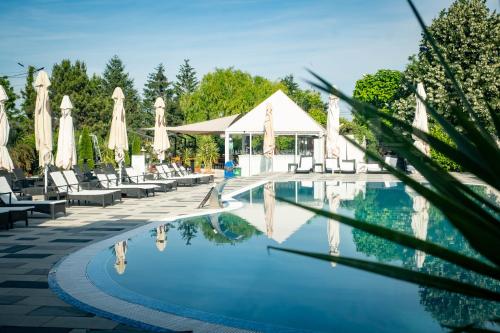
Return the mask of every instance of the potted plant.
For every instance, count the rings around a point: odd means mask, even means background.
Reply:
[[[197,151],[196,158],[199,162],[199,163],[205,167],[205,172],[211,172],[214,163],[218,160],[219,156],[218,147],[214,139],[210,136],[203,136],[199,139],[199,143]]]

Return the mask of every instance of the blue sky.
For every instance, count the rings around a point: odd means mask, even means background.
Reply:
[[[420,31],[405,0],[376,0],[278,1],[264,0],[134,1],[126,0],[118,1],[94,0],[86,1],[32,0],[28,1],[2,0],[0,4],[0,75],[22,71],[17,62],[45,67],[50,70],[53,64],[65,58],[85,60],[90,73],[101,73],[107,60],[116,53],[121,57],[140,92],[148,74],[160,61],[166,65],[169,78],[174,79],[178,68],[184,58],[189,58],[200,76],[218,67],[232,66],[274,80],[292,72],[297,78],[309,78],[305,68],[310,68],[327,78],[344,91],[351,93],[356,80],[366,73],[371,73],[381,68],[403,69],[410,54],[417,52]],[[414,0],[427,22],[450,4],[451,0]],[[24,79],[17,79],[12,82],[18,90],[24,85]],[[489,0],[489,7],[498,10],[498,0]]]

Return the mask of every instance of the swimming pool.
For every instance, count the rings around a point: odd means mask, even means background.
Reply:
[[[435,208],[401,183],[329,182],[278,182],[265,184],[240,194],[234,198],[243,203],[242,208],[210,215],[187,218],[158,225],[147,232],[119,240],[104,250],[97,251],[86,267],[87,278],[99,289],[112,296],[156,310],[227,326],[266,332],[357,332],[361,331],[388,332],[403,332],[441,331],[441,325],[464,325],[474,322],[481,322],[499,315],[500,307],[494,303],[425,287],[421,287],[349,268],[294,255],[267,251],[267,245],[277,245],[285,247],[379,261],[471,282],[492,289],[500,289],[497,283],[420,252],[405,248],[275,200],[274,195],[326,209],[405,232],[444,245],[468,255],[476,255],[469,245]]]

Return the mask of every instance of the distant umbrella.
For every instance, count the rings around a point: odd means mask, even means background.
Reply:
[[[326,148],[326,156],[329,158],[334,158],[339,157],[340,153],[339,139],[340,137],[339,131],[340,129],[340,117],[339,98],[333,95],[329,95],[329,100],[327,117]]]
[[[156,241],[155,241],[157,249],[161,252],[166,248],[167,240],[166,227],[165,225],[161,225],[161,226],[156,227]]]
[[[153,147],[154,151],[157,155],[161,163],[165,158],[165,151],[170,148],[170,144],[166,128],[165,105],[163,98],[159,97],[156,100],[154,105],[155,109],[155,117],[154,140]]]
[[[74,136],[73,119],[71,115],[71,110],[73,106],[68,95],[64,95],[60,106],[61,110],[61,114],[59,130],[57,150],[55,164],[56,166],[66,170],[70,169],[77,163],[76,150],[75,138]]]
[[[266,159],[272,163],[272,159],[274,155],[275,145],[275,136],[273,126],[273,112],[271,104],[266,105],[266,111],[264,123],[264,132],[263,149],[263,153]]]
[[[120,241],[114,244],[115,256],[115,265],[114,265],[116,272],[120,275],[124,274],[126,267],[127,263],[126,258],[126,254],[128,245],[126,240],[122,241]]]
[[[7,146],[9,136],[10,128],[6,112],[5,111],[5,107],[4,103],[9,99],[3,87],[0,84],[0,168],[10,171],[12,170],[14,166],[6,146]]]
[[[412,125],[423,132],[428,133],[429,130],[428,125],[427,113],[425,104],[416,96],[416,103],[415,116]],[[413,135],[414,143],[415,147],[416,147],[423,153],[428,156],[430,156],[430,148],[428,144],[417,137],[418,136]],[[424,87],[422,83],[418,83],[417,88],[417,94],[424,100],[427,98],[426,93]]]
[[[128,151],[128,138],[127,134],[125,112],[124,105],[124,101],[125,97],[121,88],[120,87],[116,87],[113,93],[112,97],[114,101],[114,105],[110,133],[109,137],[108,148],[115,151],[115,161],[119,164],[120,173],[119,182],[121,182],[122,167],[125,157],[125,151]]]
[[[264,185],[264,210],[266,226],[266,235],[270,238],[272,238],[274,230],[274,214],[276,202],[275,199],[275,194],[274,187],[272,182],[269,182]]]
[[[415,237],[422,240],[426,240],[427,236],[429,217],[429,203],[424,197],[420,195],[410,188],[406,187],[407,192],[413,200],[413,209],[411,227]],[[417,249],[415,252],[415,260],[417,268],[422,268],[426,257],[426,253]]]
[[[340,254],[339,248],[340,242],[340,223],[333,219],[328,219],[327,231],[329,247],[329,254],[332,256],[339,256]],[[329,196],[329,212],[336,213],[340,205],[340,196],[333,194]],[[336,262],[331,262],[331,266],[334,267],[336,266]]]

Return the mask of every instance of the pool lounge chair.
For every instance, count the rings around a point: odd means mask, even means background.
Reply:
[[[356,160],[352,159],[353,160],[339,160],[339,168],[341,173],[356,173]]]
[[[176,176],[174,171],[170,169],[167,165],[157,165],[156,168],[158,173],[158,177],[159,179],[168,180],[174,180],[176,181],[178,186],[193,186],[197,184],[197,180],[195,178],[191,177],[184,177]]]
[[[338,158],[326,158],[325,161],[325,173],[334,173],[340,171]]]
[[[169,180],[155,179],[151,180],[145,178],[145,175],[141,175],[137,173],[135,169],[131,167],[127,167],[125,170],[126,176],[130,183],[136,184],[157,185],[162,192],[166,192],[172,190],[177,189],[177,182],[174,180]]]
[[[4,206],[11,207],[28,207],[33,206],[34,211],[50,215],[52,219],[56,218],[57,213],[62,213],[66,215],[66,200],[43,200],[39,201],[25,200],[18,200],[7,181],[4,177],[0,177],[0,198]]]
[[[192,178],[196,179],[197,183],[201,184],[202,183],[206,184],[213,180],[213,176],[207,175],[193,174],[189,174],[185,168],[183,166],[179,167],[176,163],[172,163],[172,166],[178,176],[186,178]]]
[[[151,194],[154,196],[155,194],[155,190],[160,188],[156,185],[152,185],[126,184],[118,184],[118,180],[115,174],[108,174],[100,172],[97,172],[96,175],[98,179],[101,186],[105,189],[116,189],[121,190],[121,193],[128,197],[140,198],[147,197]]]
[[[83,189],[78,180],[75,173],[71,170],[67,170],[63,172],[51,172],[50,175],[58,191],[63,191],[67,193],[67,198],[69,202],[73,202],[77,201],[78,203],[85,202],[94,203],[102,205],[102,207],[109,205],[113,205],[117,200],[121,200],[121,191],[119,190]]]
[[[0,225],[5,227],[6,229],[13,228],[15,222],[20,221],[25,222],[25,226],[28,226],[28,212],[32,212],[34,210],[34,206],[27,206],[25,207],[0,207]]]
[[[298,167],[295,169],[295,173],[303,174],[305,173],[309,173],[312,171],[313,167],[313,157],[311,156],[301,156],[300,159]]]

